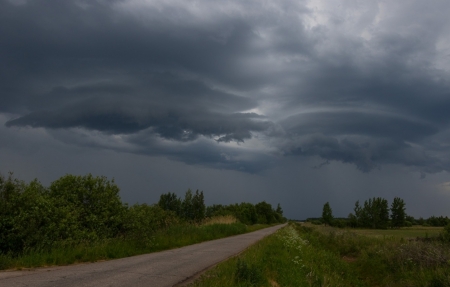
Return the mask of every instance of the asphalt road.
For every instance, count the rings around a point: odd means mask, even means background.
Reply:
[[[246,234],[205,242],[171,250],[108,261],[67,266],[62,266],[20,271],[0,271],[0,287],[6,287],[27,286],[40,287],[59,286],[57,287],[92,286],[98,287],[109,286],[172,286],[185,284],[209,268],[241,252],[264,237],[276,231],[284,225],[278,225]]]

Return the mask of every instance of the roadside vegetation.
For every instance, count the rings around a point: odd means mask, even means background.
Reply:
[[[352,229],[343,229],[322,225],[290,223],[288,226],[267,237],[237,257],[220,264],[215,268],[209,271],[190,286],[207,286],[400,286],[425,286],[429,287],[450,286],[450,242],[446,237],[450,236],[450,228],[441,229],[441,235],[433,240],[422,238],[409,238],[400,236],[368,235],[359,234]],[[371,230],[375,233],[382,230]]]
[[[120,200],[118,185],[104,177],[66,175],[51,183],[49,187],[45,187],[37,180],[27,183],[15,178],[10,174],[6,178],[0,175],[0,269],[21,268],[54,265],[60,265],[117,258],[163,250],[252,231],[277,223],[286,221],[279,206],[275,209],[264,201],[257,204],[245,203],[226,205],[205,206],[203,191],[194,192],[187,190],[183,199],[173,193],[162,194],[158,203],[153,205],[139,204],[129,206]]]

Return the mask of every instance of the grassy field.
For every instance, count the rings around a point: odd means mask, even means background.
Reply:
[[[419,227],[396,230],[344,230],[321,226],[300,225],[292,222],[288,227],[283,228],[273,235],[267,237],[238,256],[219,265],[208,272],[191,286],[350,286],[425,286],[429,287],[450,286],[450,245],[434,240],[417,240],[417,236],[437,236],[441,229]]]
[[[365,229],[359,229],[353,230],[351,231],[361,235],[363,235],[380,238],[385,237],[391,237],[408,239],[417,238],[427,238],[436,237],[443,231],[443,227],[434,227],[416,226],[411,227],[405,227],[398,229],[377,230]]]
[[[75,244],[66,244],[62,243],[49,250],[29,250],[18,256],[12,256],[9,254],[0,254],[0,270],[5,269],[19,269],[46,266],[59,265],[65,265],[83,262],[92,262],[120,258],[164,250],[180,247],[201,242],[254,231],[269,226],[260,224],[249,226],[234,221],[228,218],[220,218],[215,221],[198,226],[190,224],[178,225],[172,226],[166,229],[156,232],[154,236],[148,240],[125,240],[118,238]]]
[[[436,237],[443,231],[443,227],[437,227],[423,226],[418,225],[411,227],[404,227],[397,229],[384,229],[386,230],[378,229],[347,229],[356,234],[368,236],[376,238],[382,238],[391,237],[399,239],[401,238],[405,239],[422,238],[429,238]],[[301,223],[305,226],[312,227],[316,227],[318,231],[329,233],[330,232],[336,232],[339,230],[329,226],[321,226],[315,225],[308,223]]]

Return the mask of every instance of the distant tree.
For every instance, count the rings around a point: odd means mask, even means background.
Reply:
[[[159,199],[158,206],[167,211],[172,211],[179,216],[181,216],[181,199],[179,199],[175,193],[171,193],[169,192],[166,194],[161,194]]]
[[[398,197],[395,197],[391,205],[391,226],[394,228],[399,228],[405,226],[406,220],[406,214],[405,209],[406,211],[404,200]]]
[[[419,219],[415,222],[419,225],[421,225],[425,224],[425,219],[424,221],[423,217],[419,217]]]
[[[322,216],[322,220],[325,225],[332,225],[333,219],[332,210],[330,206],[329,202],[326,202],[323,207]]]
[[[188,189],[185,194],[184,200],[183,201],[181,205],[181,213],[183,218],[187,220],[192,220],[194,216],[193,203],[193,195],[191,190],[189,189]]]
[[[361,219],[362,211],[362,210],[359,204],[359,201],[356,201],[355,204],[354,210],[354,214],[352,213],[351,212],[348,216],[348,224],[349,226],[354,228],[359,226],[361,225],[362,217]]]
[[[227,215],[229,214],[225,207],[223,205],[219,204],[214,204],[210,206],[208,206],[206,207],[206,211],[205,213],[206,217],[211,217],[221,215]]]
[[[201,222],[205,217],[205,213],[206,209],[204,201],[204,198],[203,191],[199,192],[197,189],[195,195],[193,195],[192,200],[192,207],[193,211],[192,220],[196,222]]]
[[[450,219],[446,216],[446,217],[441,216],[437,217],[436,216],[432,216],[426,220],[426,224],[431,225],[429,226],[441,227],[445,226],[450,223]]]
[[[258,217],[258,223],[265,224],[269,224],[277,222],[276,215],[275,217],[275,212],[272,208],[271,204],[268,203],[264,201],[261,202],[255,205],[256,212]]]
[[[374,198],[365,201],[362,209],[361,216],[362,226],[367,227],[382,229],[386,229],[389,224],[389,209],[387,200],[380,197]]]
[[[277,204],[276,213],[277,213],[281,216],[283,216],[283,210],[280,205],[279,203]]]
[[[235,210],[233,214],[239,221],[245,224],[249,225],[256,224],[258,220],[258,217],[256,209],[254,205],[250,203],[243,202],[238,205],[235,205]]]
[[[412,216],[408,215],[407,214],[405,218],[406,222],[409,222],[413,225],[418,225],[418,221]]]
[[[352,213],[351,212],[348,216],[348,224],[349,226],[354,228],[357,227],[358,224],[356,216]]]

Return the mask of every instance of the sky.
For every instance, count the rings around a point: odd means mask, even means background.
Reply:
[[[293,219],[320,217],[324,203],[329,202],[335,217],[347,217],[356,202],[376,197],[405,199],[407,213],[415,217],[450,216],[450,30],[450,1],[345,1],[298,0],[294,1],[182,0],[0,0],[0,173],[5,176],[11,170],[17,178],[29,181],[37,177],[45,186],[66,174],[107,176],[118,184],[122,200],[129,203],[156,203],[161,193],[174,192],[182,197],[188,188],[204,191],[206,204],[257,203],[263,200],[275,206],[280,203],[286,217]]]

